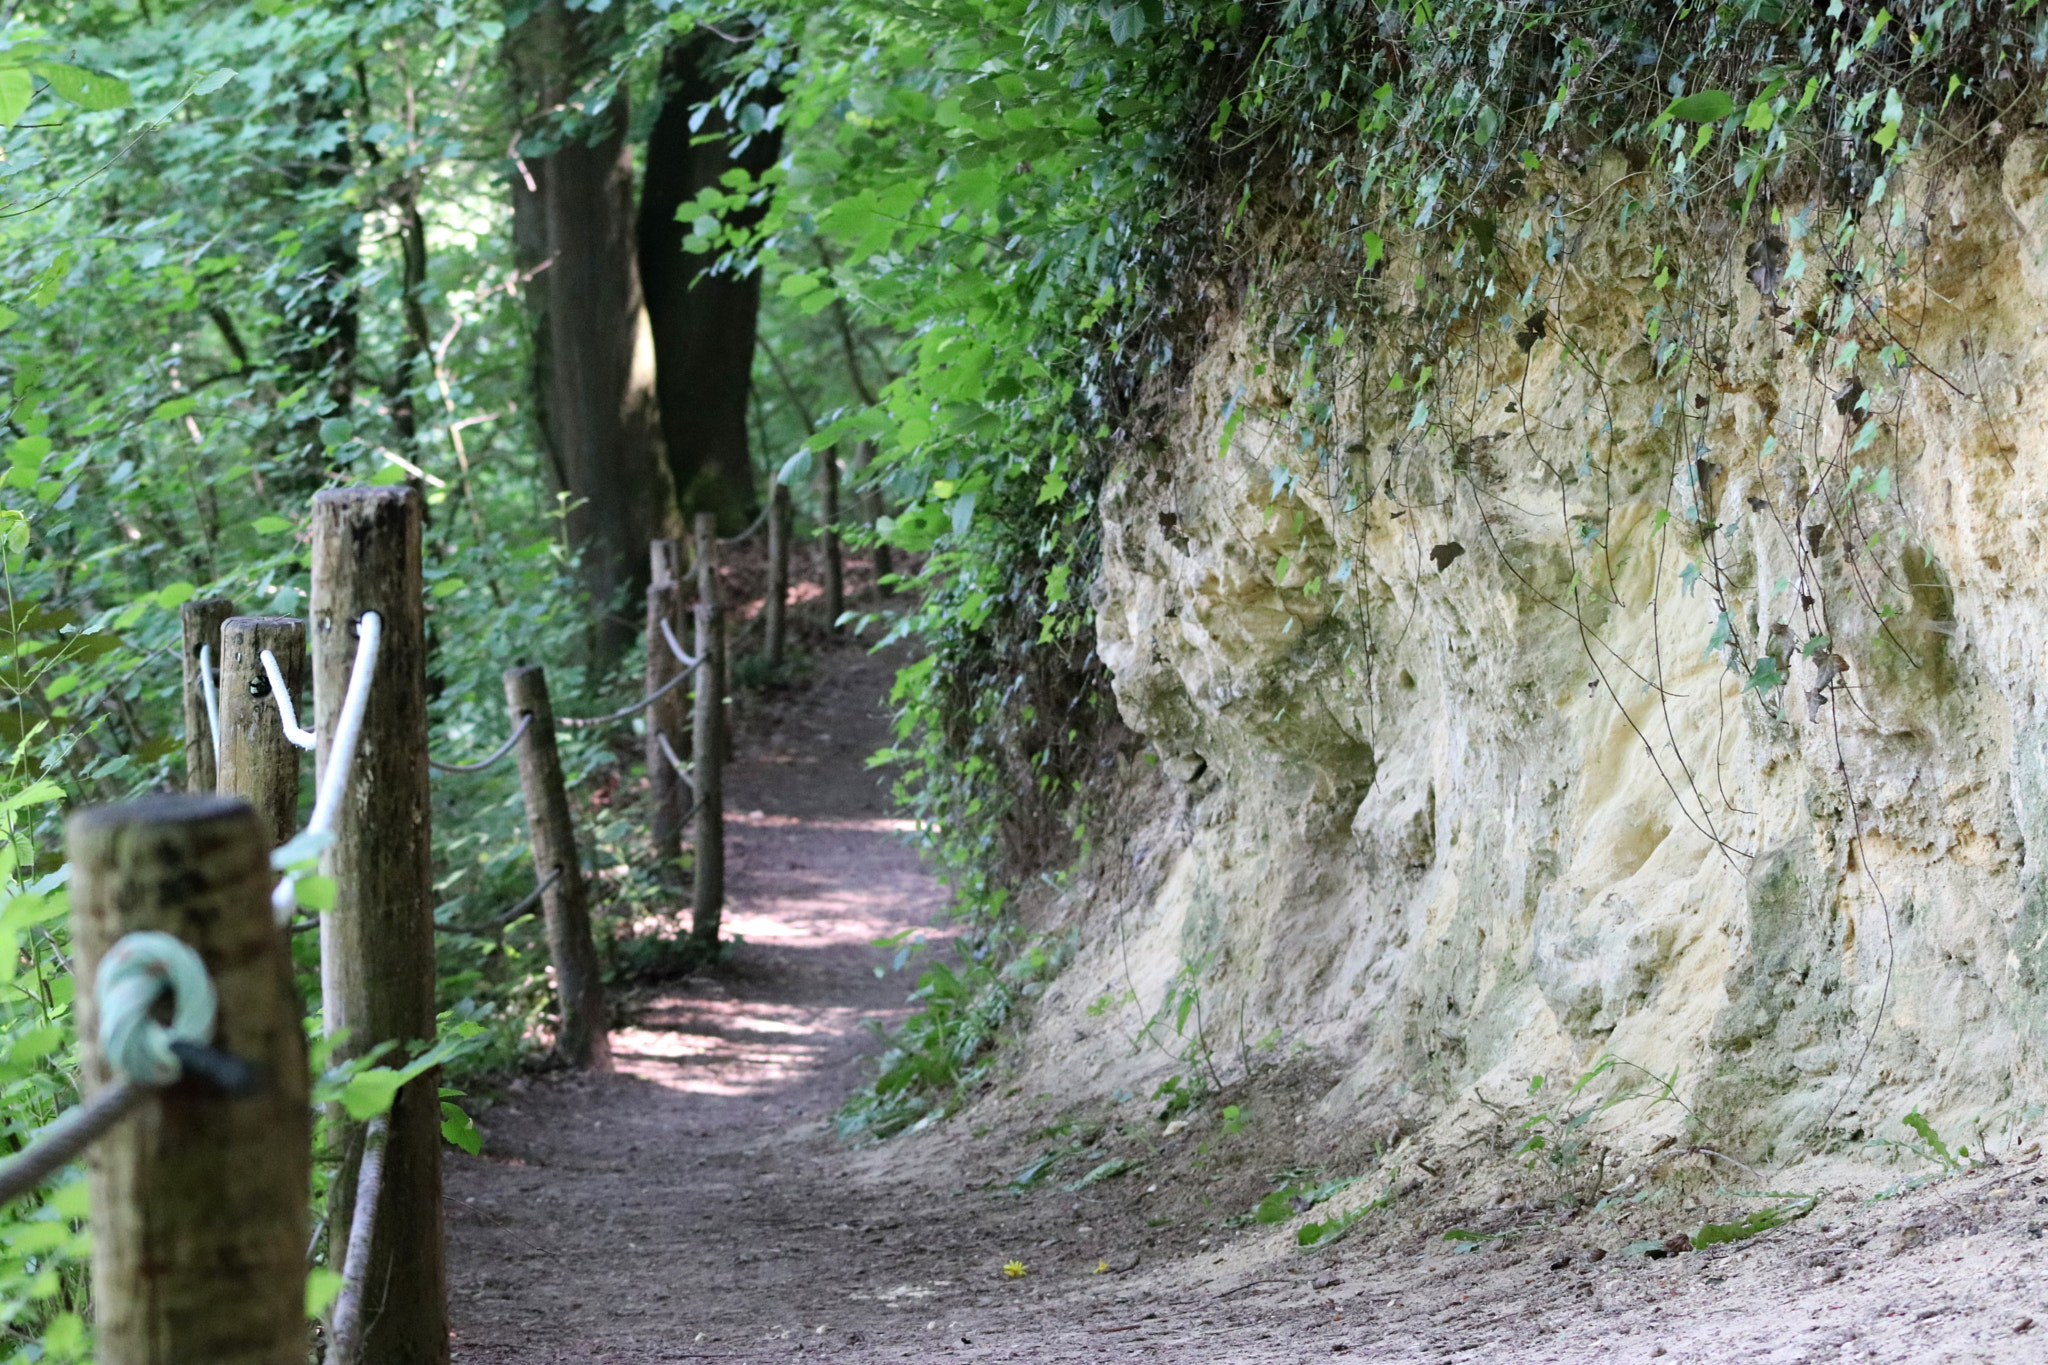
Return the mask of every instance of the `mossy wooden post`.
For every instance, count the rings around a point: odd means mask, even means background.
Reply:
[[[260,653],[270,650],[292,695],[295,713],[306,682],[305,628],[301,620],[283,617],[231,617],[221,626],[220,677],[221,752],[217,791],[246,799],[268,826],[273,847],[291,838],[299,827],[300,751],[285,735],[277,703]]]
[[[688,698],[680,685],[654,702],[645,713],[646,735],[645,762],[649,785],[651,846],[657,867],[670,874],[678,867],[688,807],[686,786],[661,748],[661,737],[665,735],[679,757],[690,753]],[[660,630],[665,621],[680,641],[683,636],[685,587],[682,581],[677,542],[671,539],[650,541],[651,579],[646,595],[646,689],[650,695],[669,683],[683,667]]]
[[[766,657],[771,666],[779,668],[785,659],[790,565],[789,545],[790,519],[790,496],[788,488],[778,480],[772,484],[767,520],[768,576],[763,612]]]
[[[304,1250],[309,1230],[311,1114],[301,1007],[294,991],[288,945],[270,910],[269,828],[245,802],[211,795],[163,795],[80,811],[68,821],[71,917],[82,1084],[91,1095],[117,1079],[98,1045],[99,1016],[91,986],[102,957],[122,935],[139,930],[167,931],[199,952],[219,998],[213,1044],[261,1067],[266,1083],[255,1095],[231,1099],[206,1080],[187,1077],[158,1092],[95,1144],[89,1155],[97,1361],[108,1365],[301,1365],[306,1357]]]
[[[220,630],[222,623],[234,614],[234,602],[223,597],[188,601],[180,606],[182,633],[184,719],[188,792],[211,795],[216,789],[217,769],[213,740],[202,689],[200,670],[200,650],[209,649],[217,682],[221,655]]]
[[[587,896],[555,736],[555,724],[543,668],[518,666],[502,673],[509,713],[515,727],[522,716],[532,716],[516,747],[535,872],[543,883],[542,904],[556,983],[561,1024],[556,1051],[572,1066],[598,1071],[611,1071],[606,1000],[591,928]]]
[[[384,1041],[396,1041],[409,1053],[429,1044],[436,1027],[421,559],[421,500],[413,488],[391,486],[322,491],[313,501],[310,640],[319,768],[324,773],[357,648],[357,624],[367,611],[381,615],[382,639],[348,791],[341,803],[334,843],[322,854],[322,870],[336,885],[335,903],[321,918],[323,1019],[329,1033],[347,1032],[337,1055],[356,1055]],[[449,1359],[437,1070],[404,1086],[390,1113],[389,1140],[368,1275],[377,1304],[365,1336],[365,1361],[436,1365]],[[337,1178],[328,1211],[333,1263],[341,1264],[352,1214],[353,1163]]]
[[[843,555],[837,528],[840,514],[840,479],[837,447],[821,452],[821,545],[823,554],[824,600],[827,630],[836,632],[838,620],[844,609]]]
[[[724,888],[722,770],[725,753],[722,685],[725,674],[716,521],[710,513],[697,516],[698,600],[695,611],[695,652],[701,660],[694,685],[693,734],[693,764],[696,806],[693,859],[694,877],[692,939],[709,951],[718,941]]]

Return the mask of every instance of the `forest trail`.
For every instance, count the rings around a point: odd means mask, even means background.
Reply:
[[[746,939],[728,968],[663,989],[611,1036],[620,1074],[598,1081],[557,1075],[515,1082],[483,1116],[483,1158],[447,1157],[451,1313],[457,1365],[812,1359],[868,1365],[909,1360],[1278,1364],[1349,1354],[1383,1365],[1882,1361],[2048,1360],[2048,1303],[2037,1268],[2038,1208],[2048,1197],[2036,1157],[1939,1182],[1879,1204],[1836,1193],[1808,1220],[1756,1240],[1658,1260],[1618,1250],[1659,1227],[1653,1214],[1559,1218],[1540,1206],[1459,1208],[1468,1191],[1401,1186],[1401,1220],[1309,1256],[1294,1251],[1291,1231],[1222,1217],[1255,1201],[1271,1169],[1318,1160],[1347,1136],[1305,1121],[1315,1083],[1284,1078],[1243,1103],[1284,1120],[1239,1153],[1214,1134],[1162,1132],[1142,1105],[1094,1106],[1096,1141],[1129,1153],[1145,1173],[1076,1190],[1053,1179],[1023,1191],[1010,1182],[1089,1105],[1012,1090],[925,1134],[855,1151],[836,1141],[828,1121],[877,1045],[864,1020],[901,1018],[907,978],[876,975],[875,937],[930,923],[944,896],[908,846],[865,757],[887,739],[880,705],[891,667],[850,647],[822,655],[816,684],[776,703],[774,728],[743,737],[731,777],[731,929]],[[1441,1232],[1460,1225],[1510,1228],[1490,1252],[1461,1256]]]

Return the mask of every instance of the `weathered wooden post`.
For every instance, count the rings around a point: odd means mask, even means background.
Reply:
[[[722,770],[725,753],[724,735],[723,682],[725,674],[716,521],[712,514],[699,514],[696,519],[698,581],[698,600],[695,611],[695,652],[701,661],[696,675],[693,698],[693,771],[696,803],[692,937],[705,951],[716,947],[724,892]]]
[[[649,783],[651,844],[657,866],[670,873],[678,866],[687,811],[686,786],[660,745],[664,735],[679,755],[690,753],[688,699],[680,686],[658,698],[645,712],[645,763]],[[677,541],[663,538],[650,542],[651,580],[646,595],[646,689],[650,696],[668,684],[682,668],[661,629],[665,623],[680,641],[684,625],[684,593]]]
[[[141,929],[169,933],[199,953],[219,1000],[212,1045],[260,1068],[261,1088],[246,1097],[230,1098],[209,1081],[189,1075],[154,1093],[96,1144],[89,1155],[97,1360],[106,1365],[300,1365],[306,1358],[304,1250],[308,1233],[311,1121],[306,1050],[286,939],[270,911],[269,828],[245,802],[212,796],[167,795],[80,811],[69,820],[72,944],[76,955],[78,1032],[84,1088],[95,1094],[118,1078],[99,1045],[99,1003],[91,987],[104,954],[124,935]]]
[[[387,1040],[415,1050],[431,1041],[436,1027],[421,562],[421,502],[415,489],[392,486],[325,490],[313,499],[310,640],[319,768],[325,771],[357,649],[357,625],[367,611],[381,616],[383,643],[369,690],[351,781],[339,811],[334,843],[322,854],[322,871],[336,883],[335,903],[321,918],[324,1026],[346,1036],[336,1055],[353,1056]],[[367,1282],[376,1287],[377,1310],[365,1333],[365,1361],[436,1365],[448,1360],[437,1070],[403,1087],[390,1113],[389,1142]],[[352,1214],[353,1163],[336,1178],[328,1211],[333,1264],[342,1263]]]
[[[840,514],[838,453],[836,447],[821,452],[821,545],[823,553],[824,598],[827,629],[836,632],[838,620],[844,609],[843,556],[837,528]]]
[[[581,868],[556,742],[555,724],[543,668],[518,666],[502,674],[511,721],[516,728],[522,716],[532,717],[516,746],[535,873],[543,881],[542,905],[556,981],[561,1023],[556,1049],[570,1065],[597,1071],[611,1071],[607,1008],[598,960],[592,937],[586,885]],[[665,769],[670,766],[664,754],[658,760]]]
[[[791,498],[788,488],[778,480],[772,484],[767,522],[768,576],[763,616],[766,637],[765,650],[769,665],[779,668],[784,661],[786,650],[786,619],[790,566],[789,543]]]
[[[305,628],[300,619],[280,617],[231,617],[221,626],[220,665],[221,754],[217,790],[246,799],[268,826],[273,847],[291,838],[299,829],[300,751],[285,735],[272,685],[260,658],[263,651],[271,651],[295,704],[304,687],[306,669]]]
[[[223,622],[235,613],[233,601],[221,597],[189,601],[181,605],[184,716],[188,791],[206,795],[215,791],[217,776],[214,743],[206,707],[200,667],[200,651],[205,648],[212,659],[217,680],[221,654],[220,629]]]

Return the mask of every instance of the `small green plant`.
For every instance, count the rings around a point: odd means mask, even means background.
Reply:
[[[1975,1163],[1967,1146],[1960,1146],[1952,1150],[1932,1124],[1916,1109],[1900,1120],[1918,1139],[1873,1138],[1866,1145],[1910,1154],[1939,1169],[1903,1180],[1879,1192],[1874,1198],[1882,1200],[1919,1188],[1937,1179],[1967,1171]]]
[[[940,1119],[957,1109],[968,1093],[988,1079],[994,1043],[1019,1001],[1037,995],[1073,949],[1073,939],[1036,938],[1000,968],[993,965],[1001,938],[997,935],[957,955],[953,963],[931,962],[921,973],[909,999],[917,1009],[888,1039],[889,1046],[878,1061],[876,1079],[849,1095],[834,1121],[842,1139],[884,1139]],[[877,942],[897,949],[893,962],[899,971],[925,947],[920,939],[901,934]]]
[[[1192,1109],[1208,1093],[1199,1076],[1191,1077],[1177,1073],[1166,1078],[1153,1093],[1152,1100],[1163,1102],[1157,1116],[1162,1121],[1169,1121]]]
[[[1443,1234],[1443,1239],[1454,1244],[1454,1251],[1459,1254],[1481,1251],[1493,1243],[1504,1239],[1509,1234],[1505,1232],[1481,1232],[1454,1227]]]
[[[1395,1200],[1396,1176],[1390,1172],[1387,1184],[1380,1194],[1365,1204],[1325,1220],[1306,1222],[1296,1232],[1297,1246],[1303,1250],[1313,1250],[1329,1245],[1349,1233],[1353,1227],[1372,1214],[1392,1207]]]
[[[1741,1241],[1805,1217],[1819,1204],[1818,1195],[1769,1192],[1757,1196],[1785,1201],[1755,1211],[1732,1223],[1704,1225],[1690,1237],[1693,1249]]]
[[[1554,1102],[1521,1120],[1516,1128],[1527,1135],[1509,1154],[1515,1158],[1526,1157],[1525,1169],[1547,1171],[1572,1203],[1592,1203],[1604,1183],[1609,1150],[1586,1130],[1595,1118],[1627,1102],[1646,1099],[1653,1108],[1671,1102],[1692,1113],[1675,1095],[1677,1072],[1661,1077],[1610,1053],[1602,1055]],[[1596,1081],[1613,1074],[1631,1073],[1648,1083],[1619,1083],[1597,1100],[1586,1094]],[[1537,1073],[1528,1082],[1527,1095],[1532,1099],[1553,1088],[1545,1076]],[[1505,1121],[1506,1111],[1488,1103]]]
[[[1308,1211],[1363,1180],[1364,1175],[1330,1180],[1312,1186],[1298,1183],[1287,1183],[1265,1196],[1253,1212],[1254,1221],[1264,1224],[1278,1223]]]

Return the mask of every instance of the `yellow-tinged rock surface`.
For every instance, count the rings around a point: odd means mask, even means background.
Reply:
[[[1322,1102],[1329,1116],[1454,1126],[1480,1095],[1525,1094],[1532,1075],[1570,1080],[1608,1054],[1636,1078],[1675,1076],[1676,1103],[1633,1108],[1636,1138],[1712,1136],[1754,1154],[1857,1146],[1917,1106],[1955,1141],[2021,1135],[2048,1096],[2048,601],[2048,385],[2048,137],[2025,135],[1997,166],[1913,186],[1905,213],[1863,224],[1907,268],[1843,292],[1832,247],[1840,210],[1808,210],[1803,230],[1608,212],[1633,177],[1618,155],[1587,170],[1570,199],[1596,208],[1560,218],[1540,188],[1497,221],[1536,276],[1554,239],[1567,251],[1531,305],[1507,299],[1420,393],[1405,341],[1324,348],[1257,297],[1217,323],[1168,404],[1170,440],[1117,466],[1106,490],[1097,633],[1123,717],[1152,747],[1093,877],[1047,919],[1086,930],[1035,1024],[1040,1064],[1143,1093],[1206,1044],[1226,1078],[1249,1060],[1312,1050],[1345,1075]],[[1772,297],[1753,282],[1754,242],[1786,237]],[[1782,688],[1748,685],[1765,655],[1790,679]],[[1803,317],[1829,335],[1817,352],[1788,332]],[[1184,1022],[1169,1008],[1193,989],[1200,1008]]]

